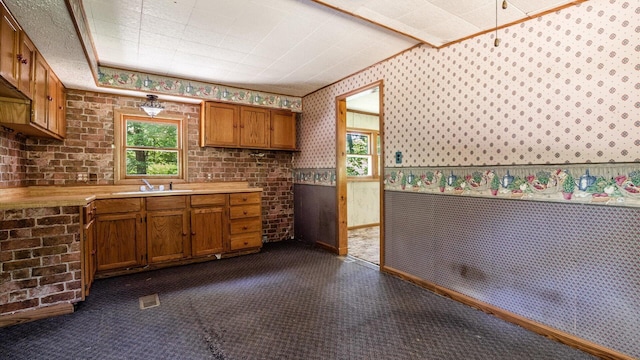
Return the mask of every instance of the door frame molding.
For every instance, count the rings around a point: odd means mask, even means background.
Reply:
[[[337,227],[336,232],[336,246],[338,254],[342,256],[347,255],[348,249],[347,208],[347,185],[346,162],[346,99],[348,97],[373,88],[378,87],[379,106],[380,108],[379,114],[380,158],[381,167],[379,176],[380,196],[380,268],[384,267],[384,157],[384,96],[384,81],[382,79],[340,95],[336,97],[336,218]]]

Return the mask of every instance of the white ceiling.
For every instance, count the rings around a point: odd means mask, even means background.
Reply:
[[[83,4],[99,65],[114,67],[294,96],[304,96],[423,42],[437,47],[493,28],[495,24],[496,0],[453,1],[449,0],[329,0],[325,1],[295,0],[83,0]],[[3,0],[67,87],[95,90],[96,86],[64,0]],[[574,2],[554,0],[510,0],[508,10],[499,9],[498,24],[514,22]]]

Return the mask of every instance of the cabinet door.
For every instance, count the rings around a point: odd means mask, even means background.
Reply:
[[[241,107],[240,120],[240,147],[261,148],[269,148],[269,131],[270,111],[266,109],[247,107]]]
[[[44,129],[48,128],[47,112],[49,105],[49,101],[47,100],[48,92],[48,65],[45,63],[43,58],[38,53],[36,56],[36,60],[34,66],[34,89],[32,107],[32,122],[38,125]]]
[[[203,104],[201,124],[201,146],[209,146],[234,147],[238,145],[238,134],[239,108],[237,105],[216,103],[207,102]]]
[[[223,239],[225,238],[224,233],[225,228],[224,223],[224,207],[213,207],[209,208],[193,209],[191,212],[191,230],[192,252],[193,256],[202,256],[220,253],[224,250]]]
[[[18,89],[26,96],[31,99],[33,95],[34,77],[34,63],[36,51],[35,47],[31,41],[24,32],[20,32],[20,42],[19,51],[17,56],[19,75]]]
[[[188,227],[188,212],[185,210],[166,210],[162,211],[147,212],[147,240],[148,248],[147,250],[149,263],[159,262],[184,258],[190,255],[190,249]]]
[[[141,213],[125,213],[121,214],[114,214],[98,215],[96,219],[97,267],[97,271],[113,270],[145,265],[144,228],[142,223],[143,219]]]
[[[60,80],[58,83],[56,98],[57,106],[57,111],[56,118],[58,126],[58,130],[57,134],[64,139],[66,136],[66,90],[64,86]]]
[[[296,150],[296,114],[289,111],[273,110],[271,112],[270,137],[270,147],[277,149],[287,149]]]
[[[83,277],[84,283],[84,296],[89,295],[90,289],[95,277],[95,275],[97,268],[97,254],[96,247],[97,249],[95,226],[95,219],[84,225],[84,260],[85,264]]]
[[[47,94],[46,98],[47,102],[47,116],[48,130],[49,130],[56,134],[59,134],[60,128],[59,130],[58,112],[58,102],[57,98],[58,96],[59,80],[53,72],[49,70],[48,72],[47,89]]]
[[[19,28],[17,23],[6,9],[3,4],[0,4],[0,76],[1,76],[12,85],[16,86],[18,81],[18,70],[17,66],[18,62],[16,58],[19,40]]]

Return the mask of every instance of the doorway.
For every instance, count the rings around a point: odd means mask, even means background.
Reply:
[[[383,85],[381,80],[338,97],[337,102],[336,159],[338,216],[338,247],[340,255],[349,255],[377,265],[383,265],[382,237],[383,211],[382,181],[383,177],[383,118],[382,113]]]

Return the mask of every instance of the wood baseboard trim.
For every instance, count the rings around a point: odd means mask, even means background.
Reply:
[[[359,225],[346,228],[349,230],[355,230],[365,228],[375,227],[381,225],[378,223],[371,223],[373,224],[369,224]]]
[[[74,311],[74,306],[70,303],[62,303],[20,312],[12,314],[0,315],[0,327],[5,327],[28,322],[61,315],[73,313]]]
[[[522,316],[492,305],[483,302],[466,295],[460,293],[421,279],[412,275],[385,265],[379,269],[384,272],[408,281],[433,292],[472,307],[541,335],[569,346],[591,354],[602,359],[613,360],[634,360],[635,358],[589,341],[528,319]]]
[[[339,254],[338,248],[336,248],[336,247],[323,242],[317,241],[315,244],[315,245],[328,251],[337,254]]]

